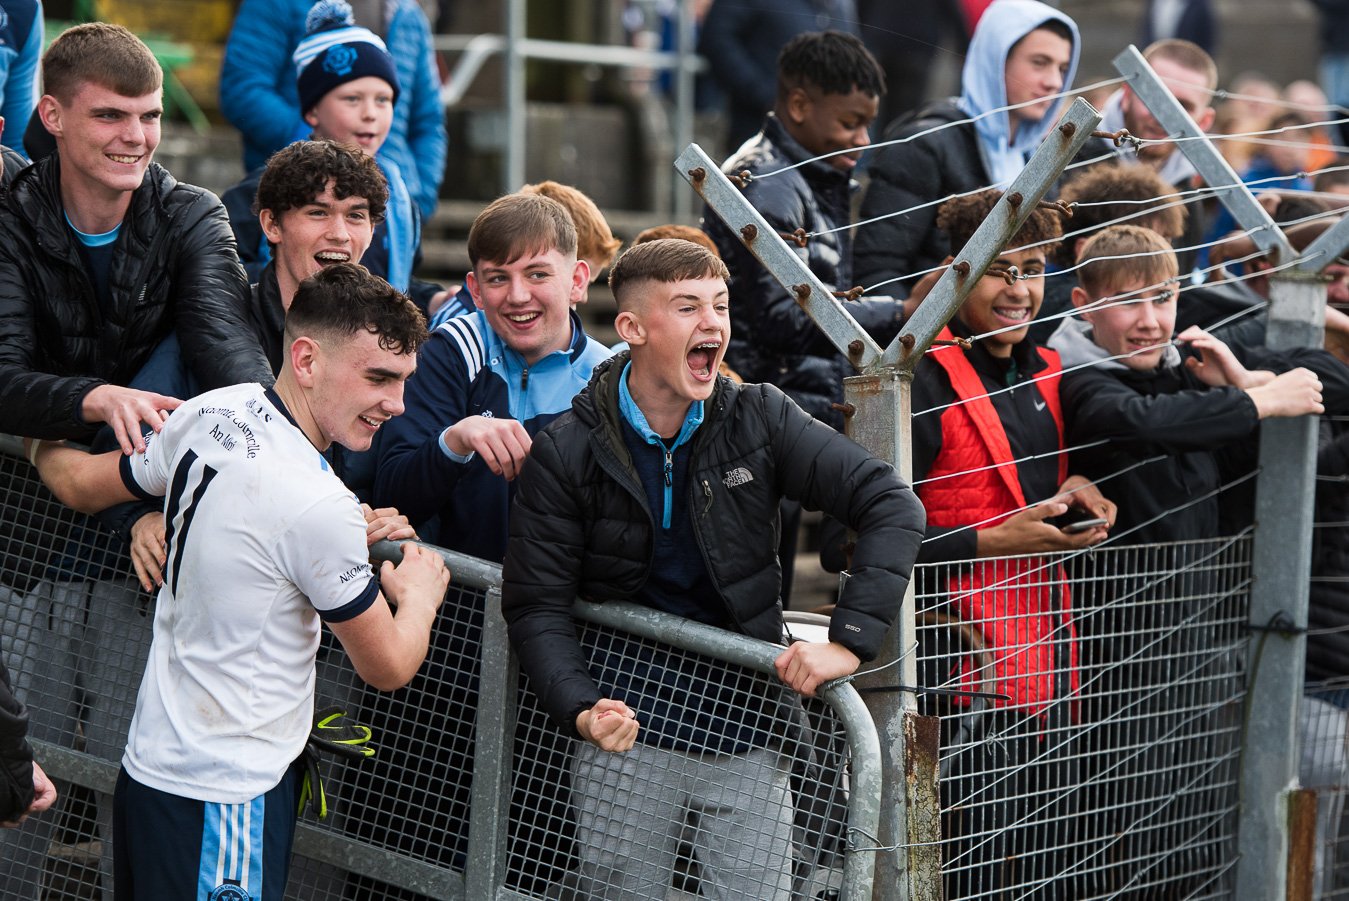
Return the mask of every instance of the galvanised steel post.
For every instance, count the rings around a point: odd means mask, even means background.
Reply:
[[[465,898],[494,898],[499,888],[505,885],[509,810],[519,677],[509,642],[506,623],[501,613],[501,594],[499,584],[488,590],[483,628],[469,830],[469,851],[465,873]]]
[[[514,192],[526,183],[526,141],[527,135],[526,58],[522,45],[526,35],[526,0],[507,0],[503,9],[505,42],[504,57],[504,99],[506,123],[506,141],[503,153],[502,180],[501,188],[503,193]]]
[[[1298,709],[1305,679],[1305,650],[1314,502],[1318,419],[1314,415],[1295,418],[1270,418],[1261,423],[1249,620],[1252,630],[1246,704],[1246,728],[1241,759],[1238,881],[1241,897],[1283,899],[1287,894],[1290,839],[1290,793],[1297,788]],[[1275,350],[1322,345],[1326,297],[1325,279],[1314,272],[1292,271],[1272,275],[1267,345]]]
[[[675,49],[679,60],[675,71],[675,98],[674,131],[675,147],[688,146],[693,140],[695,111],[696,65],[699,61],[696,51],[694,7],[693,2],[678,2],[677,7],[677,35]],[[693,214],[692,197],[686,190],[680,190],[676,181],[672,186],[673,194],[673,208],[676,221],[687,221]]]
[[[1243,229],[1251,231],[1253,241],[1263,250],[1277,252],[1277,262],[1292,260],[1293,254],[1286,237],[1236,173],[1135,47],[1131,44],[1113,60],[1113,65],[1129,82],[1129,86],[1169,135],[1182,138],[1176,145]]]

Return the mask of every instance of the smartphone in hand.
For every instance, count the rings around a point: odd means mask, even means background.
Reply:
[[[1078,534],[1106,524],[1108,520],[1096,516],[1089,511],[1078,508],[1071,508],[1068,512],[1045,520],[1050,524],[1057,527],[1066,534]]]

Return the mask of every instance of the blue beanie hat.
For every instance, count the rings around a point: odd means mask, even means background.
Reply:
[[[391,85],[396,103],[400,88],[393,61],[382,40],[368,29],[355,25],[352,9],[346,0],[319,0],[306,17],[306,37],[301,40],[292,57],[298,72],[298,92],[302,113],[307,113],[330,91],[347,82],[369,76],[380,78]]]

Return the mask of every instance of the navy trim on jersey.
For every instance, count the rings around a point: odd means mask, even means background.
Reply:
[[[195,452],[188,450],[178,468],[173,472],[165,511],[165,535],[164,542],[166,547],[173,547],[173,541],[176,530],[175,525],[184,490],[192,462],[197,458]]]
[[[264,397],[296,428],[303,432],[294,418],[273,387],[269,387],[264,390]]]
[[[328,623],[346,622],[359,616],[371,607],[380,593],[380,582],[377,574],[372,573],[367,586],[358,597],[338,608],[318,611],[322,620]]]
[[[466,368],[465,381],[471,384],[486,364],[486,345],[478,328],[479,320],[473,317],[451,318],[438,328],[452,339],[461,355]]]
[[[178,579],[189,530],[204,494],[210,483],[219,472],[203,462],[201,479],[182,515],[182,526],[174,546],[171,582],[171,590],[176,598],[178,591]],[[188,451],[179,467],[185,468],[196,460],[195,453]],[[166,533],[166,544],[170,543]],[[175,484],[177,479],[175,473]]]
[[[284,416],[286,420],[308,440],[308,435],[303,431],[279,396],[271,386],[263,390],[265,398]],[[326,471],[330,471],[332,467],[325,453],[315,450],[319,458],[320,468]]]
[[[162,500],[159,496],[154,495],[142,488],[136,479],[131,468],[133,457],[128,455],[122,455],[119,461],[119,473],[125,487],[137,498],[149,501]]]

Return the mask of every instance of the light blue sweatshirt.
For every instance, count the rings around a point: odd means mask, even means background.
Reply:
[[[1035,0],[995,0],[982,15],[970,44],[962,74],[962,92],[958,106],[972,118],[1008,105],[1005,75],[1006,60],[1013,46],[1029,33],[1050,20],[1062,22],[1072,34],[1071,59],[1062,90],[1069,91],[1077,69],[1081,44],[1079,32],[1073,20],[1058,10]],[[1058,98],[1038,124],[1023,122],[1014,140],[1009,139],[1011,124],[1008,112],[1001,112],[978,119],[975,124],[979,139],[979,147],[986,171],[995,185],[1004,187],[1021,172],[1030,156],[1056,121],[1064,105],[1064,98]]]

